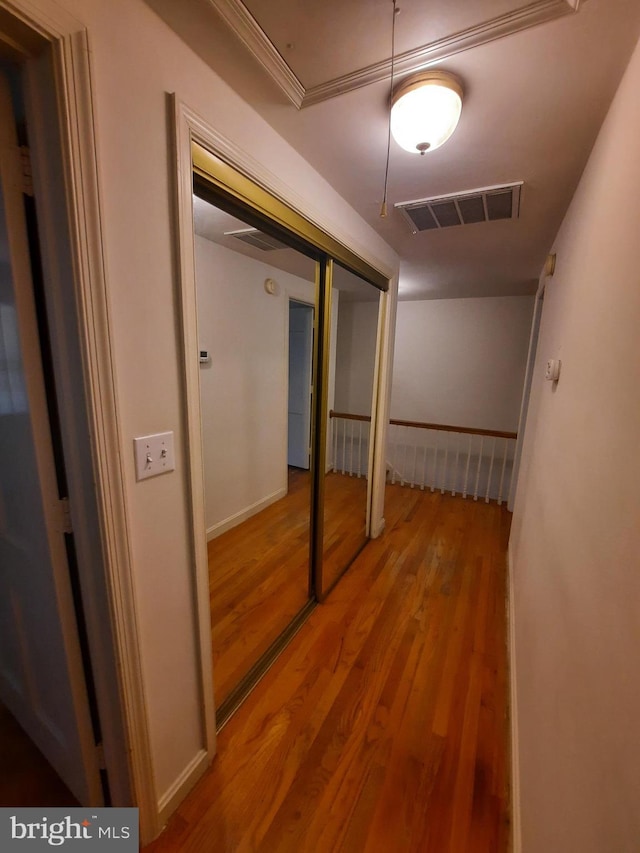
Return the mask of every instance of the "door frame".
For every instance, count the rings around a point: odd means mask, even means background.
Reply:
[[[29,100],[46,97],[39,59],[47,55],[53,74],[57,107],[56,116],[59,134],[67,217],[68,247],[72,262],[65,291],[62,279],[54,277],[46,299],[54,317],[64,318],[68,328],[70,297],[74,316],[71,323],[82,365],[74,364],[62,342],[55,342],[53,356],[72,375],[82,375],[86,421],[90,435],[82,452],[68,459],[69,487],[73,522],[81,539],[98,526],[99,548],[92,544],[93,558],[80,566],[80,581],[85,603],[98,590],[107,594],[92,600],[87,625],[104,739],[105,761],[116,805],[137,805],[140,810],[140,833],[143,844],[153,840],[162,827],[153,777],[140,654],[128,530],[116,387],[110,339],[110,313],[101,225],[101,204],[96,158],[96,138],[90,50],[87,31],[80,22],[54,3],[35,4],[29,0],[2,0],[2,28],[16,43],[24,63]],[[39,220],[40,229],[53,231],[51,219],[57,200],[59,217],[60,197],[42,181],[38,195],[46,215]],[[34,171],[45,175],[49,166],[43,145],[34,144]],[[95,519],[87,516],[83,500],[89,482],[96,505]],[[73,430],[73,404],[62,401],[61,416]]]
[[[530,335],[521,402],[516,443],[509,494],[507,504],[509,511],[513,512],[516,496],[523,447],[536,358],[546,285],[546,277],[544,273],[540,278],[535,298],[530,331]]]

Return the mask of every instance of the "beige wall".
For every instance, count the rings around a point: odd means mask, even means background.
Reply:
[[[121,451],[126,474],[125,490],[146,696],[157,798],[162,801],[204,745],[200,715],[186,471],[180,319],[174,256],[172,161],[166,93],[173,92],[243,152],[288,186],[300,205],[332,222],[337,237],[393,272],[397,267],[397,257],[347,204],[288,144],[181,42],[142,0],[43,0],[33,0],[43,11],[63,7],[87,28],[90,42],[97,129],[97,155],[102,201],[104,250],[111,311],[111,332],[120,418]],[[166,429],[175,431],[177,471],[139,483],[134,478],[132,438]]]
[[[522,850],[529,853],[636,853],[640,843],[640,562],[640,157],[637,150],[640,137],[640,49],[636,49],[554,246],[558,258],[555,276],[548,280],[510,545],[517,687],[517,719]],[[544,363],[551,357],[562,359],[562,373],[557,388],[544,379]]]
[[[534,298],[527,296],[474,298],[404,301],[398,302],[391,411],[394,418],[490,429],[513,431],[517,428],[532,317]]]

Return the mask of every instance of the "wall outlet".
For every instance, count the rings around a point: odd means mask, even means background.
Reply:
[[[136,477],[138,481],[174,470],[175,462],[173,432],[165,432],[141,437],[134,438],[134,447],[136,470]]]

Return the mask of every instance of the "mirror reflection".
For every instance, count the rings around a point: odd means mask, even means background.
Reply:
[[[323,535],[322,596],[327,593],[366,543],[367,539],[367,522],[369,457],[380,296],[378,289],[345,268],[335,263],[332,281],[331,338],[329,376],[329,421],[327,429],[327,470],[324,487],[324,526]]]
[[[312,380],[316,261],[195,195],[194,204],[201,407],[215,695],[217,709],[232,696],[250,670],[305,606],[310,596],[311,426]]]

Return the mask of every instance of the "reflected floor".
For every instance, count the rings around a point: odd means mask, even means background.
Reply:
[[[216,708],[220,706],[250,669],[305,605],[309,597],[309,511],[310,473],[299,469],[289,469],[289,493],[280,500],[208,543],[213,662]],[[366,480],[330,473],[325,480],[325,590],[332,584],[364,544]]]

